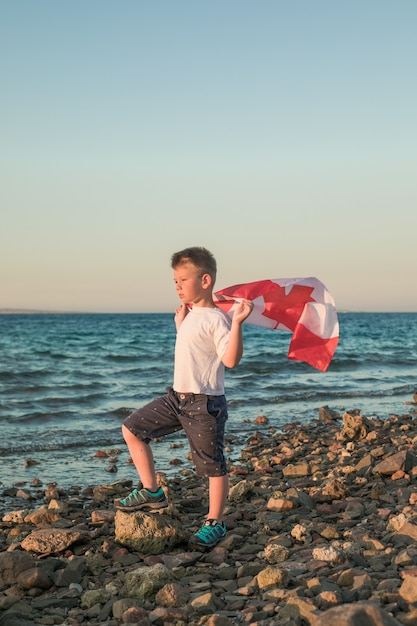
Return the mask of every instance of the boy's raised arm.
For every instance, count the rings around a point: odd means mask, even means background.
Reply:
[[[242,300],[236,308],[233,315],[229,341],[225,352],[222,361],[225,367],[232,368],[236,367],[239,363],[243,354],[243,347],[242,324],[244,321],[250,314],[253,308],[253,303],[249,300]]]

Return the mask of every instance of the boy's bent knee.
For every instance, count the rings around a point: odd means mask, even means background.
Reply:
[[[122,427],[122,434],[127,445],[132,444],[140,444],[149,445],[149,439],[145,439],[135,433],[123,424]]]
[[[132,439],[132,438],[137,439],[137,438],[123,423],[122,428],[122,434],[125,440],[126,441]]]

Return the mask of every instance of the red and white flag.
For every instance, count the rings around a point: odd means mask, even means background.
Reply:
[[[316,278],[271,279],[236,285],[217,291],[214,295],[216,305],[232,317],[235,305],[242,299],[253,300],[254,308],[246,322],[253,325],[292,332],[288,355],[289,359],[305,362],[323,372],[327,370],[338,344],[339,332],[338,318],[333,298],[324,285]]]

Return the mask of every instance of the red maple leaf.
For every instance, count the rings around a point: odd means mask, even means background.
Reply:
[[[312,287],[294,285],[287,294],[285,288],[277,285],[275,289],[264,295],[265,307],[263,314],[264,316],[273,320],[278,324],[282,324],[291,330],[294,330],[302,313],[306,303],[316,301],[310,296],[314,288]]]

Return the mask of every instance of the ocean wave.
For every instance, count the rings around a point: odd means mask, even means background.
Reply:
[[[93,447],[106,449],[116,446],[121,446],[125,447],[122,437],[120,429],[111,434],[89,436],[86,440],[85,432],[81,432],[74,434],[70,437],[52,437],[46,440],[39,439],[34,441],[23,440],[10,442],[6,445],[3,441],[0,445],[0,454],[5,457],[18,454],[21,455],[30,455],[35,453],[71,450],[77,449],[81,450]]]
[[[135,410],[134,408],[121,407],[111,411],[110,413],[114,416],[121,419],[127,417],[131,412]]]
[[[2,432],[0,452],[5,458],[0,473],[11,476],[10,463],[13,455],[45,454],[55,461],[62,455],[73,469],[73,458],[90,447],[107,448],[125,444],[121,441],[121,421],[132,411],[165,392],[165,388],[172,383],[175,331],[172,314],[151,315],[111,315],[17,316],[0,319],[0,339],[3,359],[0,368],[0,421]],[[230,406],[228,431],[238,435],[247,429],[242,425],[263,411],[275,426],[295,420],[304,421],[314,419],[320,406],[327,405],[337,410],[359,408],[367,415],[379,414],[383,415],[404,410],[404,402],[411,399],[417,390],[415,373],[417,369],[417,314],[342,314],[340,318],[340,339],[334,359],[324,374],[303,363],[287,359],[291,335],[247,326],[244,330],[245,352],[238,368],[226,371],[226,394]],[[248,433],[255,427],[249,422]]]

